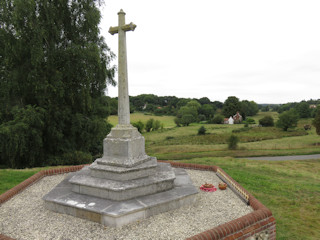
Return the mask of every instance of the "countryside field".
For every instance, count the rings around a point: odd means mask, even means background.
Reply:
[[[131,115],[131,122],[140,121],[145,122],[151,118],[158,120],[164,124],[164,129],[143,134],[146,140],[146,150],[149,155],[154,156],[161,160],[170,160],[201,164],[220,166],[230,175],[271,210],[277,221],[277,239],[306,239],[314,240],[319,239],[320,233],[320,160],[288,161],[258,161],[245,159],[245,157],[252,156],[295,155],[320,153],[320,138],[313,127],[309,132],[303,129],[303,124],[310,124],[312,119],[300,120],[297,128],[286,132],[276,128],[264,128],[253,126],[245,129],[243,124],[235,125],[193,124],[187,127],[175,127],[173,117],[168,116],[162,117],[146,115],[139,113],[135,113]],[[4,192],[30,176],[41,169],[32,169],[18,170],[4,169],[0,170],[0,194]],[[228,150],[226,140],[232,133],[239,136],[240,142],[237,150]],[[203,125],[207,130],[207,134],[203,136],[197,136],[197,130]],[[253,118],[257,121],[266,114],[270,114],[276,119],[278,113],[260,113]],[[117,116],[112,116],[107,120],[115,126],[117,122]]]

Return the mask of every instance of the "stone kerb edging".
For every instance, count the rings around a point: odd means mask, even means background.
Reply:
[[[249,195],[249,204],[255,211],[239,218],[218,226],[186,239],[189,240],[216,240],[220,239],[231,240],[235,240],[246,239],[254,235],[267,230],[268,232],[268,239],[272,240],[276,240],[276,223],[275,219],[272,215],[271,211],[267,208],[225,172],[220,167],[195,164],[182,163],[169,161],[158,161],[161,162],[168,162],[174,167],[187,168],[197,170],[203,170],[217,172],[218,169],[231,179],[233,183]],[[77,166],[73,166],[62,168],[43,170],[35,174],[18,185],[4,193],[0,197],[0,205],[42,178],[46,176],[49,176],[77,171],[87,165],[79,165]],[[0,240],[15,240],[11,238],[0,233]]]

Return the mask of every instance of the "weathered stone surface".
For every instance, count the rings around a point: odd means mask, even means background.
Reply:
[[[68,180],[78,173],[70,173],[66,178],[44,197],[46,208],[56,212],[62,213],[98,222],[102,224],[115,227],[119,227],[134,221],[152,216],[153,215],[172,210],[180,207],[194,203],[196,200],[197,188],[193,186],[191,181],[185,170],[178,169],[173,169],[176,175],[176,179],[171,190],[145,196],[137,197],[136,198],[124,201],[117,201],[99,198],[94,196],[83,195],[72,191],[72,185]]]
[[[110,133],[104,140],[104,151],[102,159],[97,160],[97,163],[111,165],[115,166],[132,167],[147,161],[151,159],[145,152],[145,141],[143,136],[135,128],[130,125],[129,126],[117,125],[117,127],[112,129]]]
[[[149,157],[150,160],[146,162],[136,166],[130,168],[106,165],[108,163],[104,163],[102,159],[97,159],[94,163],[90,165],[89,170],[90,168],[90,174],[92,177],[108,179],[116,180],[120,181],[124,181],[141,178],[147,177],[156,173],[157,162],[156,158],[152,157]],[[100,164],[96,161],[99,160]]]
[[[90,176],[90,169],[87,167],[78,172],[78,173],[69,180],[73,186],[72,191],[83,194],[119,201],[131,199],[140,196],[148,195],[168,190],[173,188],[173,182],[175,178],[175,175],[170,165],[171,164],[162,163],[158,164],[156,173],[147,177],[132,180],[124,181],[120,181],[112,180],[108,179],[96,178]]]

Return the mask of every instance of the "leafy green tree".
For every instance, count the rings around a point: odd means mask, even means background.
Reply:
[[[192,104],[188,106],[184,106],[180,108],[177,115],[177,119],[176,122],[177,126],[181,124],[181,125],[186,126],[193,122],[196,122],[198,117],[198,112],[196,106],[198,105],[193,106]]]
[[[209,119],[213,116],[214,112],[214,107],[211,105],[209,104],[205,104],[201,106],[198,111],[200,115],[201,114],[203,115],[207,118],[205,119]]]
[[[315,117],[313,121],[313,125],[314,125],[316,129],[316,132],[319,136],[320,134],[320,106],[318,106],[316,110],[316,112]]]
[[[259,124],[263,126],[263,127],[267,127],[274,126],[274,119],[270,116],[267,116],[263,117],[263,118],[259,120]]]
[[[304,101],[303,101],[299,103],[295,108],[298,113],[300,118],[310,118],[311,116],[311,110],[308,103]]]
[[[50,159],[57,159],[67,153],[82,151],[95,155],[102,151],[102,140],[110,129],[110,125],[105,120],[109,113],[104,93],[108,84],[115,84],[113,79],[115,68],[108,65],[114,56],[110,51],[99,33],[100,12],[94,0],[79,0],[75,1],[59,0],[19,0],[0,0],[0,7],[0,136],[0,161],[13,167],[29,167],[50,164],[61,164],[55,160],[50,163]],[[15,148],[8,143],[16,144]]]
[[[210,104],[211,103],[210,99],[206,97],[203,97],[199,99],[199,103],[202,105],[206,104]]]
[[[222,110],[222,112],[225,117],[229,117],[234,115],[239,111],[241,110],[241,103],[240,103],[238,98],[234,96],[231,96],[227,98],[227,99],[224,103]]]
[[[246,118],[248,116],[252,116],[256,115],[259,111],[259,109],[258,104],[253,101],[249,101],[245,100],[241,102],[241,107],[240,112],[243,118]]]
[[[194,117],[190,114],[186,114],[182,116],[181,120],[180,120],[182,125],[185,126],[189,126],[190,123],[194,122]]]
[[[290,111],[286,111],[282,113],[279,115],[279,119],[276,124],[277,127],[281,128],[285,131],[286,131],[290,128],[292,128],[296,127],[299,119],[299,114],[293,109],[288,110]]]

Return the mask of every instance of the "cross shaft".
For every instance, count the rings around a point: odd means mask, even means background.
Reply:
[[[109,27],[109,33],[113,35],[118,33],[118,44],[119,42],[118,51],[118,125],[130,125],[130,109],[128,89],[128,75],[127,68],[126,33],[128,31],[134,31],[136,25],[132,23],[125,25],[125,12],[121,9],[118,14],[118,18],[119,22],[117,27]]]

